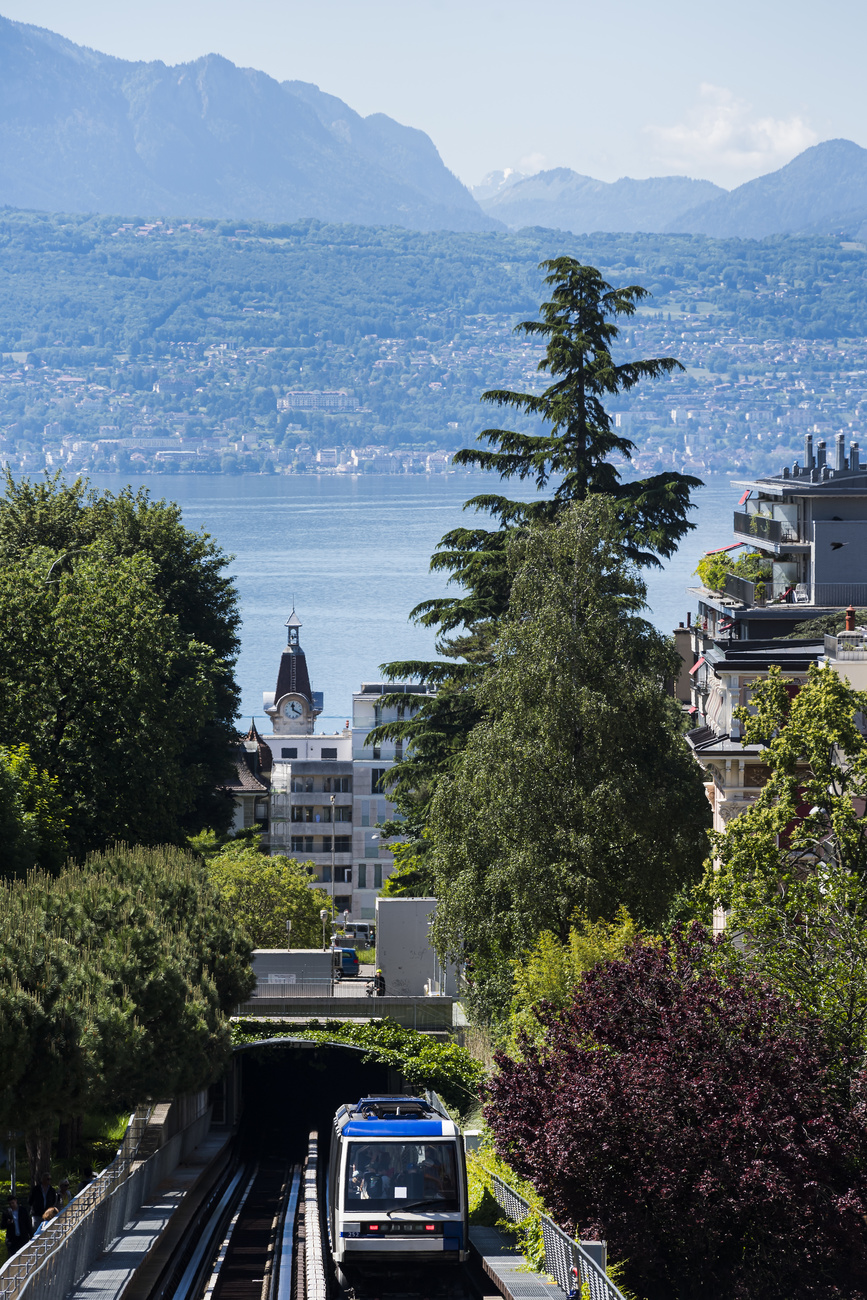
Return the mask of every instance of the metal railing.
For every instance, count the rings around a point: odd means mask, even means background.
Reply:
[[[567,1295],[583,1286],[587,1287],[591,1300],[624,1300],[623,1295],[607,1275],[605,1268],[605,1242],[579,1243],[571,1238],[546,1215],[538,1214],[541,1223],[545,1255],[545,1270]],[[500,1178],[486,1168],[485,1172],[490,1181],[494,1198],[512,1222],[519,1223],[528,1217],[532,1209],[529,1203]]]
[[[120,1183],[127,1175],[142,1139],[152,1110],[152,1105],[139,1106],[131,1117],[114,1160],[83,1189],[76,1195],[66,1208],[43,1228],[0,1269],[0,1300],[12,1300],[20,1294],[29,1279],[53,1252],[59,1249],[79,1225]]]
[[[138,1107],[131,1119],[116,1158],[53,1220],[7,1262],[0,1272],[0,1300],[17,1300],[26,1295],[29,1300],[45,1295],[64,1296],[89,1272],[97,1259],[118,1236],[160,1183],[206,1134],[211,1119],[204,1092],[195,1119],[145,1160],[141,1147],[147,1146],[148,1124],[155,1107],[151,1105]]]
[[[782,522],[764,515],[734,512],[733,530],[736,535],[748,537],[755,540],[768,542],[774,545],[779,545],[784,539],[784,526]],[[794,536],[788,540],[795,540]]]

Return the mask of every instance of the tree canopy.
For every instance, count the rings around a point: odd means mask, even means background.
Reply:
[[[810,666],[806,683],[797,692],[776,666],[752,691],[750,708],[739,710],[746,745],[762,744],[768,778],[757,799],[720,834],[713,835],[715,861],[702,886],[704,898],[729,910],[729,926],[748,935],[749,961],[824,1020],[847,1060],[858,1060],[867,1046],[867,822],[863,813],[867,796],[867,741],[863,733],[863,719],[867,714],[867,693],[856,691],[829,667]]]
[[[209,879],[229,913],[249,935],[255,948],[308,948],[320,946],[322,933],[320,910],[329,905],[326,891],[310,887],[315,872],[312,864],[303,864],[283,856],[266,856],[253,844],[231,841],[207,861]],[[291,933],[287,935],[286,922],[291,921]]]
[[[25,881],[0,882],[0,1071],[0,1125],[49,1132],[56,1122],[90,1109],[129,1108],[147,1096],[162,1096],[206,1086],[224,1067],[229,1050],[228,1015],[251,989],[250,941],[221,904],[200,862],[178,849],[114,848],[63,871],[58,877],[33,872]]]
[[[480,718],[475,689],[485,670],[498,622],[508,611],[512,578],[508,555],[510,538],[532,525],[553,523],[573,504],[599,494],[611,497],[620,527],[618,544],[626,557],[647,566],[671,555],[689,528],[690,493],[701,481],[675,471],[625,483],[610,458],[616,452],[629,460],[635,444],[616,430],[604,400],[683,367],[672,356],[630,361],[614,359],[619,319],[631,317],[647,291],[636,285],[614,289],[595,268],[563,255],[542,262],[552,297],[541,305],[542,320],[525,320],[515,329],[546,340],[546,351],[537,368],[553,379],[540,395],[495,388],[483,394],[483,401],[517,412],[542,427],[536,433],[487,428],[477,438],[490,446],[458,451],[455,462],[495,473],[503,480],[531,480],[539,491],[554,487],[549,495],[526,503],[495,493],[475,495],[465,507],[493,516],[497,526],[458,528],[444,535],[430,564],[434,571],[446,571],[461,593],[428,600],[415,607],[410,617],[439,631],[438,649],[447,657],[435,663],[403,662],[382,666],[391,681],[413,675],[438,686],[438,693],[414,712],[376,730],[380,739],[401,738],[408,747],[407,757],[394,770],[394,793],[411,832],[417,836],[427,817],[434,783],[458,759],[467,735]],[[406,706],[396,695],[388,702]]]
[[[793,1002],[745,972],[721,977],[713,968],[713,944],[698,930],[657,946],[635,944],[621,960],[603,963],[586,972],[567,1009],[538,1012],[547,1037],[540,1047],[526,1041],[523,1061],[499,1054],[486,1109],[499,1154],[535,1185],[559,1222],[581,1238],[606,1238],[615,1257],[626,1259],[625,1282],[649,1300],[742,1300],[813,1297],[861,1298],[867,1265],[864,1217],[867,1212],[867,1137],[859,1109],[838,1085],[834,1045],[817,1019],[803,1013]]]
[[[0,877],[23,876],[35,867],[54,872],[60,869],[66,857],[66,814],[59,793],[57,780],[34,765],[28,745],[20,745],[7,749],[0,748]]]
[[[513,572],[511,605],[492,649],[492,661],[475,693],[484,717],[472,730],[452,772],[439,780],[430,807],[431,862],[438,905],[434,934],[443,953],[458,958],[471,953],[477,997],[489,980],[508,993],[509,963],[546,929],[565,941],[576,906],[593,918],[612,917],[622,904],[639,923],[652,926],[663,918],[676,889],[698,880],[707,848],[708,807],[699,772],[680,739],[678,716],[664,686],[675,670],[672,648],[640,615],[645,593],[634,566],[624,559],[616,504],[599,495],[565,512],[556,525],[534,525],[509,551]]]
[[[183,528],[178,507],[150,501],[146,492],[97,495],[80,482],[67,486],[56,477],[39,484],[8,482],[0,506],[0,630],[6,650],[0,672],[0,745],[28,744],[36,766],[52,775],[67,813],[69,848],[76,856],[117,839],[141,843],[178,842],[204,824],[222,826],[231,814],[230,802],[216,792],[229,770],[237,692],[233,674],[238,621],[233,584],[220,573],[227,559],[207,537]]]

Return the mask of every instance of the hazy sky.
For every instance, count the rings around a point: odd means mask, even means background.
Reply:
[[[127,59],[160,59],[172,65],[215,51],[240,65],[257,67],[278,79],[311,80],[363,114],[380,111],[430,134],[447,165],[470,185],[490,170],[509,167],[528,172],[561,165],[611,181],[622,175],[689,174],[730,187],[783,164],[811,143],[841,135],[867,147],[867,97],[863,91],[867,8],[860,0],[714,0],[660,0],[533,0],[286,0],[0,0],[0,14],[51,29],[73,40]]]

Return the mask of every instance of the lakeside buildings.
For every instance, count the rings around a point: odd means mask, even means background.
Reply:
[[[262,843],[271,853],[314,864],[315,883],[333,895],[335,911],[357,920],[375,918],[375,901],[394,865],[393,853],[380,840],[379,824],[396,816],[385,786],[386,772],[403,757],[400,741],[374,746],[367,742],[373,728],[398,716],[396,707],[383,707],[383,695],[406,695],[414,700],[427,695],[427,688],[417,683],[363,683],[353,697],[353,717],[340,732],[317,733],[314,726],[323,708],[323,693],[311,689],[306,657],[300,643],[301,623],[294,609],[286,622],[288,642],[281,655],[275,689],[263,695],[264,709],[273,731],[261,735],[253,723],[238,747],[236,780],[225,788],[235,801],[235,828],[257,825],[262,833]]]
[[[734,535],[771,559],[772,577],[760,593],[759,585],[729,574],[722,592],[691,588],[699,602],[696,624],[678,629],[674,637],[684,663],[675,691],[695,722],[685,738],[705,774],[705,787],[713,812],[713,829],[721,832],[756,799],[769,776],[762,745],[743,745],[743,727],[734,711],[750,707],[752,690],[776,665],[788,681],[793,695],[806,682],[810,664],[827,665],[858,689],[867,688],[867,631],[856,626],[856,605],[867,606],[867,465],[861,463],[858,443],[852,443],[847,457],[843,435],[836,438],[830,462],[824,440],[814,450],[810,434],[805,439],[804,465],[784,469],[780,474],[737,484],[745,489],[734,515]],[[797,638],[798,625],[838,613],[846,608],[846,628],[837,633]],[[725,926],[724,914],[715,916],[715,929]]]

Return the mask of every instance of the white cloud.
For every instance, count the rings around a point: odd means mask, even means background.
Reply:
[[[539,152],[535,152],[525,156],[520,159],[516,170],[521,172],[525,176],[533,175],[546,168],[547,160],[545,155]]]
[[[700,86],[700,101],[689,111],[684,122],[666,127],[652,125],[644,128],[654,142],[655,159],[667,167],[715,180],[719,183],[733,185],[776,169],[818,140],[816,132],[799,116],[782,119],[754,116],[751,104],[737,98],[727,89],[705,83]]]

